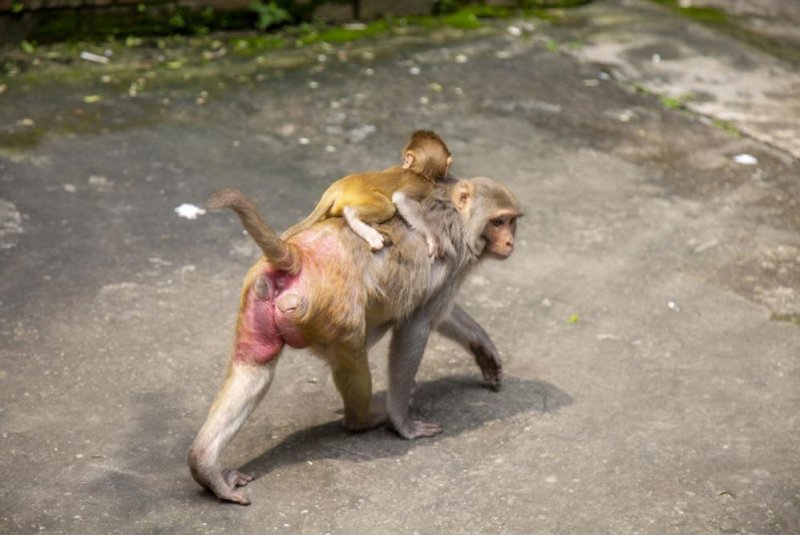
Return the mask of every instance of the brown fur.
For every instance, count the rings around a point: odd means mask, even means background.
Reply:
[[[359,220],[369,224],[377,224],[385,222],[395,215],[397,209],[392,200],[393,194],[400,192],[410,199],[419,202],[430,194],[436,181],[444,179],[452,159],[449,151],[441,138],[433,131],[415,131],[403,151],[404,165],[389,168],[383,171],[352,174],[336,181],[325,191],[312,213],[302,221],[284,232],[283,237],[287,238],[307,229],[317,222],[330,217],[343,217],[346,207],[351,207]]]

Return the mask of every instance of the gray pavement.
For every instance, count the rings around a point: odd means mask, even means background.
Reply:
[[[785,91],[797,78],[797,66],[662,7],[639,0],[598,2],[551,26],[538,20],[505,21],[489,31],[404,36],[243,61],[221,60],[185,81],[160,82],[142,72],[143,84],[115,83],[113,65],[62,84],[18,76],[0,80],[0,418],[0,533],[116,533],[796,533],[800,522],[800,174],[797,99]],[[420,371],[414,412],[446,427],[437,438],[408,442],[383,429],[352,436],[339,427],[341,405],[324,364],[301,351],[285,352],[269,395],[225,454],[226,464],[254,471],[249,507],[220,503],[193,483],[184,456],[223,377],[243,274],[259,254],[230,214],[206,214],[190,221],[173,212],[182,203],[199,204],[213,189],[232,184],[251,195],[274,226],[284,229],[309,211],[328,182],[348,172],[392,165],[411,129],[433,127],[448,141],[460,176],[487,175],[507,183],[525,206],[516,254],[507,262],[488,262],[466,282],[459,299],[493,336],[504,358],[506,384],[499,394],[486,389],[468,355],[440,337],[432,338]],[[386,386],[385,341],[370,354],[379,397]],[[669,101],[692,80],[703,85],[702,105]],[[742,79],[734,100],[723,90],[726,79]],[[784,88],[747,96],[750,86]],[[736,155],[756,158],[755,166],[735,162]]]

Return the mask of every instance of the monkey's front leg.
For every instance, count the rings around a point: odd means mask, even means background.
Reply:
[[[462,308],[457,303],[450,310],[437,326],[437,330],[442,334],[458,343],[473,354],[485,380],[494,391],[500,391],[503,373],[500,356],[492,340],[483,328]]]
[[[431,329],[430,320],[423,314],[418,312],[414,316],[395,326],[390,346],[389,361],[389,384],[387,404],[389,419],[393,427],[403,438],[410,439],[433,436],[443,431],[440,424],[411,420],[409,413],[411,399],[415,385],[415,378]]]
[[[247,505],[251,502],[235,488],[248,484],[253,478],[234,469],[222,470],[219,464],[219,458],[222,452],[266,393],[272,381],[277,357],[264,364],[256,365],[232,362],[227,377],[210,410],[207,419],[190,448],[188,460],[193,478],[201,485],[210,490],[220,499]]]

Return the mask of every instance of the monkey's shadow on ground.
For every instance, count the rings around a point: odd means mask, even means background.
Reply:
[[[558,388],[544,381],[506,378],[500,391],[495,393],[473,376],[455,376],[419,384],[414,397],[411,417],[443,424],[444,432],[432,438],[407,441],[385,427],[361,433],[350,433],[344,430],[340,421],[334,421],[298,431],[243,466],[241,470],[259,478],[280,467],[320,459],[338,459],[356,462],[401,456],[413,449],[478,428],[492,421],[504,420],[521,413],[550,413],[572,404],[573,398]],[[385,391],[376,395],[373,401],[378,407],[383,406]]]

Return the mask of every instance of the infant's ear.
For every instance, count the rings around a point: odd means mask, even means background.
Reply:
[[[414,155],[412,151],[406,151],[405,153],[403,167],[404,169],[408,169],[413,165],[414,161]]]

